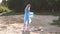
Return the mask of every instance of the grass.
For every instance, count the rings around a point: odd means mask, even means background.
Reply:
[[[52,22],[51,25],[58,25],[60,28],[60,18],[57,20],[53,20],[53,24]]]
[[[35,13],[33,14],[40,15],[51,15],[56,16],[60,16],[60,11],[53,12],[49,11],[31,11]],[[2,15],[0,16],[6,16],[15,15],[19,15],[24,14],[24,10],[23,12],[18,12],[13,10],[13,11],[10,12]]]
[[[13,12],[8,12],[0,16],[5,16],[16,15],[20,15],[24,13],[17,12],[11,11]]]
[[[58,11],[54,12],[46,11],[39,11],[35,12],[37,11],[31,11],[35,13],[33,14],[40,15],[51,15],[56,16],[60,16],[60,12]],[[9,12],[5,14],[4,14],[0,16],[5,16],[16,15],[20,15],[25,13],[23,12],[12,11],[10,12]]]
[[[50,12],[46,11],[48,12],[44,11],[46,12],[40,11],[42,12],[37,12],[39,13],[35,12],[35,14],[40,15],[51,15],[56,16],[60,16],[60,12]]]

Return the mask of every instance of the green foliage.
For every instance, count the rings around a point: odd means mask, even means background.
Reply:
[[[19,11],[20,12],[25,8],[24,5],[24,0],[8,0],[8,3],[7,4],[9,8],[18,12]]]
[[[55,23],[52,23],[52,25],[56,25],[60,26],[60,18],[57,20],[52,21]]]
[[[60,0],[8,0],[8,3],[7,4],[10,9],[15,10],[17,11],[15,12],[21,12],[25,10],[23,9],[27,6],[26,5],[30,3],[31,5],[31,10],[34,10],[35,14],[37,12],[38,13],[43,12],[47,12],[45,11],[50,12],[60,11]]]
[[[9,12],[9,9],[7,7],[1,6],[0,7],[0,12]]]
[[[0,16],[5,16],[16,15],[20,15],[24,13],[14,12],[16,11],[10,11],[12,12],[8,12]]]

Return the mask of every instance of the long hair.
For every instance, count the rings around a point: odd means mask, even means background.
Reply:
[[[30,9],[31,6],[32,5],[28,4],[25,9],[31,10]]]

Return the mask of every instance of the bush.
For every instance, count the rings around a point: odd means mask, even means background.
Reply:
[[[0,6],[0,13],[3,12],[9,12],[9,9],[7,8],[8,7]]]
[[[16,12],[12,10],[11,12],[8,12],[0,16],[5,16],[16,15],[22,15],[24,13]]]
[[[60,26],[60,18],[57,20],[53,20],[53,21],[52,25],[56,25]]]

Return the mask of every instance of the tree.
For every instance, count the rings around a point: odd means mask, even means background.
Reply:
[[[60,0],[48,0],[48,4],[51,10],[58,11],[59,11],[60,5]]]
[[[9,8],[18,12],[23,10],[24,8],[24,1],[22,0],[8,0],[8,6]]]
[[[7,1],[9,0],[2,0],[2,5],[7,7]]]
[[[45,10],[43,11],[48,10],[50,10],[52,13],[52,10],[56,11],[60,9],[60,0],[8,0],[8,7],[13,10],[17,10],[15,11],[20,12],[24,11],[25,6],[30,3],[32,6],[31,5],[31,10],[36,10],[34,11],[40,12],[40,10]]]

